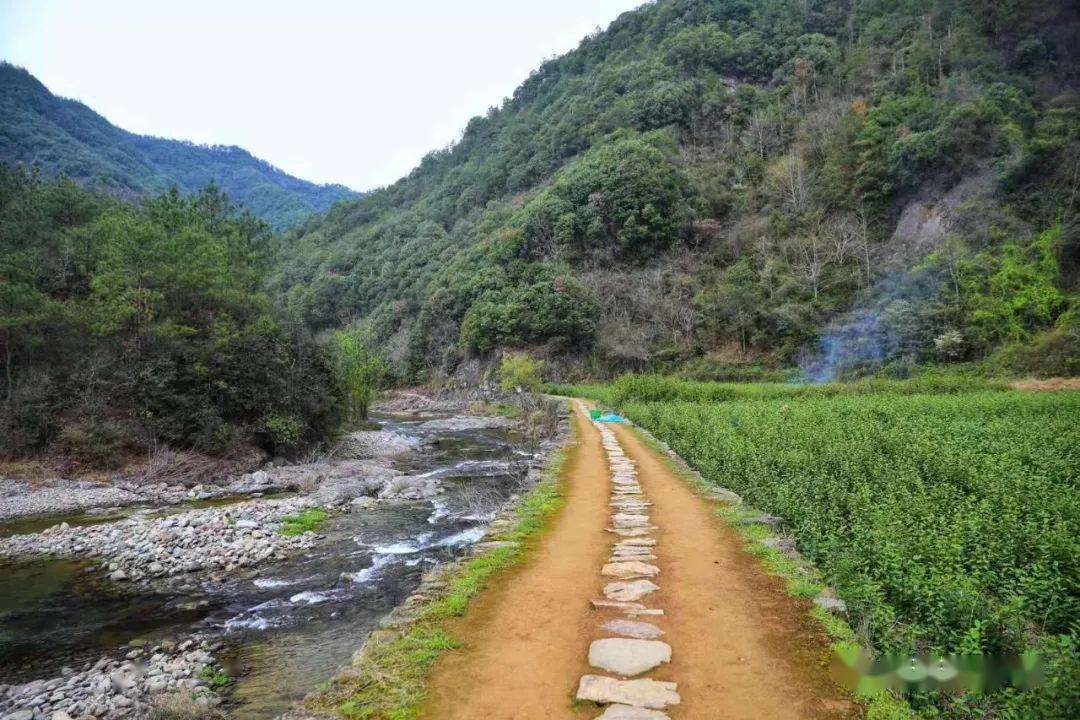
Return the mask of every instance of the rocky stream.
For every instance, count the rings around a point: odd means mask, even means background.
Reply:
[[[525,487],[530,469],[538,466],[553,442],[525,442],[513,423],[501,417],[452,415],[430,406],[424,412],[376,416],[378,428],[351,434],[329,456],[309,464],[271,464],[259,472],[193,487],[57,482],[38,487],[0,478],[0,720],[83,720],[113,718],[224,716],[245,720],[275,718],[345,663],[379,621],[418,586],[425,571],[457,557],[484,536],[486,526],[511,497]],[[302,520],[316,508],[326,511],[326,521],[304,533]]]

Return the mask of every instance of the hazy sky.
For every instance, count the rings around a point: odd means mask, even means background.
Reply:
[[[0,58],[27,68],[56,94],[79,99],[120,127],[136,132],[205,143],[236,144],[301,178],[322,182],[340,182],[360,190],[387,184],[409,171],[426,152],[457,139],[469,118],[499,103],[547,57],[572,49],[581,38],[644,0],[296,0],[292,2],[232,0],[162,2],[155,0],[0,0]]]

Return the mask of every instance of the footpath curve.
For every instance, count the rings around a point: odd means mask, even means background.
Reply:
[[[806,614],[808,605],[785,594],[782,582],[763,573],[756,559],[741,550],[742,540],[715,515],[713,503],[699,496],[630,428],[590,422],[581,403],[574,403],[579,443],[564,468],[565,504],[525,564],[503,576],[474,600],[467,615],[452,627],[463,648],[446,654],[435,665],[421,717],[430,720],[543,720],[558,718],[738,720],[777,720],[857,717],[861,710],[830,682],[822,659],[829,640]]]

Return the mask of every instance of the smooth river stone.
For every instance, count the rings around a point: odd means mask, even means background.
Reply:
[[[665,634],[660,628],[650,623],[620,619],[615,619],[607,622],[600,629],[610,633],[638,639],[650,640],[655,639]]]
[[[595,718],[595,720],[669,720],[670,716],[661,711],[618,704],[620,705],[609,705],[603,713]]]
[[[612,703],[656,709],[663,709],[669,705],[678,705],[682,700],[677,692],[677,684],[673,682],[657,681],[649,679],[622,680],[596,675],[584,675],[580,680],[576,696],[577,700],[586,700],[604,704]]]
[[[588,658],[589,664],[593,667],[612,672],[625,677],[629,677],[649,671],[671,660],[671,646],[662,641],[621,638],[606,638],[591,642]]]
[[[635,601],[639,600],[647,595],[660,589],[657,585],[648,580],[643,579],[641,580],[609,583],[603,588],[603,592],[606,597],[613,600],[624,601]]]
[[[652,577],[660,573],[660,569],[653,565],[638,561],[625,561],[605,564],[600,573],[605,576],[612,577],[624,578],[628,579],[643,576],[648,577]]]

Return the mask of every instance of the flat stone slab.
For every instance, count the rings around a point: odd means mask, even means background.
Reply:
[[[627,611],[632,610],[645,610],[645,606],[635,602],[622,601],[607,599],[592,599],[590,602],[593,608],[598,610],[609,609],[615,609]]]
[[[618,704],[616,705],[609,705],[603,713],[594,720],[669,720],[670,716],[662,711],[624,705]]]
[[[653,530],[658,529],[657,526],[641,526],[637,527],[623,527],[609,528],[608,531],[624,537],[634,537],[646,535]]]
[[[601,626],[601,630],[614,634],[638,639],[651,640],[656,639],[665,634],[660,628],[650,623],[620,619],[614,619],[608,621]]]
[[[643,554],[632,554],[628,555],[622,554],[618,555],[614,555],[608,559],[607,563],[613,563],[624,562],[630,560],[649,561],[658,560],[657,556],[647,553]]]
[[[586,700],[604,704],[621,704],[659,710],[680,703],[681,699],[677,692],[677,684],[673,682],[657,681],[649,679],[621,680],[595,675],[584,675],[580,680],[576,696],[577,700]]]
[[[671,661],[671,647],[663,641],[622,638],[606,638],[591,642],[588,658],[590,665],[626,677],[637,675]]]
[[[660,589],[657,585],[646,579],[641,580],[614,582],[606,585],[603,589],[604,596],[609,599],[621,601],[636,601]]]
[[[648,515],[633,515],[625,513],[617,513],[612,516],[612,522],[615,527],[641,527],[649,524],[649,519]]]
[[[661,609],[655,608],[647,608],[643,607],[637,608],[631,607],[624,610],[625,614],[630,617],[647,616],[663,616],[665,612]]]
[[[651,547],[657,545],[657,540],[650,538],[633,538],[624,540],[617,543],[616,547],[639,546],[647,546]]]
[[[613,552],[612,559],[608,562],[620,562],[632,560],[639,560],[656,559],[656,556],[650,551],[653,549],[644,547],[634,551],[629,551]]]
[[[654,565],[638,561],[625,561],[605,564],[601,571],[601,575],[609,577],[625,578],[627,579],[637,577],[654,577],[660,573],[660,569]]]

